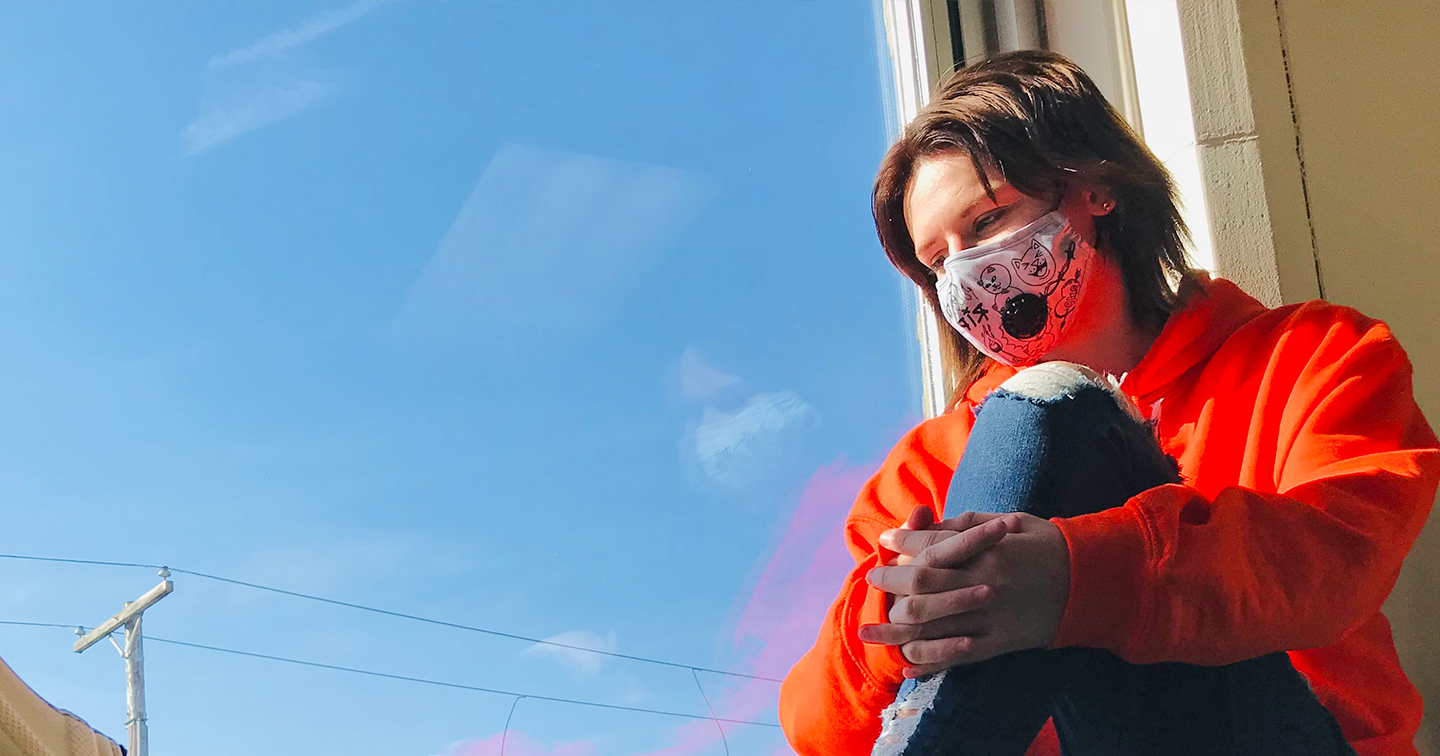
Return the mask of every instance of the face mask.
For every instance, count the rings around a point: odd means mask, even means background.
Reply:
[[[1073,321],[1073,314],[1091,273],[1097,253],[1093,246],[1083,241],[1069,225],[1062,213],[1057,210],[1002,238],[954,254],[946,259],[936,287],[945,319],[982,353],[1009,366],[1027,366],[1039,362],[1055,345]]]

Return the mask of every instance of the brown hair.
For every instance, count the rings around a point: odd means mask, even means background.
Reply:
[[[1177,206],[1177,190],[1170,174],[1108,102],[1081,68],[1061,55],[1040,51],[1020,51],[997,55],[953,73],[937,89],[931,102],[915,117],[883,159],[873,188],[873,212],[879,239],[892,264],[919,286],[939,322],[943,364],[956,383],[947,406],[952,406],[991,362],[944,322],[935,288],[936,274],[918,260],[904,214],[904,197],[917,163],[938,155],[968,155],[992,200],[991,178],[998,175],[1024,194],[1038,197],[1059,195],[1073,182],[1107,187],[1117,204],[1112,212],[1095,218],[1097,249],[1117,263],[1122,273],[1131,314],[1142,326],[1163,323],[1176,302],[1172,281],[1188,271],[1184,247],[1189,233]]]

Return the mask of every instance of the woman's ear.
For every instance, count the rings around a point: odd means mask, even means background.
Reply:
[[[1093,217],[1108,215],[1116,206],[1116,200],[1108,187],[1100,186],[1086,186],[1081,191],[1082,200],[1086,210]]]

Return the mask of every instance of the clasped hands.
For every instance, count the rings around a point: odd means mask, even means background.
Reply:
[[[907,663],[905,677],[922,677],[950,667],[981,661],[1005,653],[1050,645],[1057,636],[1069,592],[1069,550],[1058,527],[1048,520],[1022,513],[995,514],[970,512],[936,523],[929,507],[917,507],[901,528],[881,533],[880,545],[899,555],[884,566],[873,568],[866,577],[870,585],[889,594],[888,623],[863,625],[858,632],[862,642],[898,646]]]

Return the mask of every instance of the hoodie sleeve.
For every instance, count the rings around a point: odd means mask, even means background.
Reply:
[[[869,754],[880,729],[879,712],[892,702],[902,679],[903,659],[897,647],[861,643],[856,633],[862,624],[884,622],[888,610],[885,594],[867,585],[865,574],[894,555],[876,544],[880,532],[900,525],[916,506],[927,506],[937,513],[943,511],[943,499],[955,466],[941,461],[959,458],[963,440],[969,433],[970,412],[960,411],[921,424],[899,441],[879,470],[863,487],[846,522],[846,544],[856,563],[845,579],[838,597],[828,611],[815,644],[788,673],[780,691],[779,712],[781,725],[794,751],[802,756],[862,756]]]
[[[1135,663],[1170,661],[1219,665],[1268,653],[1332,646],[1351,628],[1373,616],[1389,593],[1433,503],[1440,474],[1440,449],[1412,394],[1410,362],[1384,325],[1354,316],[1329,323],[1303,322],[1286,329],[1268,360],[1253,367],[1264,372],[1256,405],[1242,409],[1220,396],[1208,403],[1206,411],[1235,413],[1236,418],[1214,420],[1211,427],[1233,422],[1250,453],[1206,446],[1201,465],[1267,465],[1271,461],[1252,449],[1274,450],[1274,493],[1228,486],[1209,498],[1185,485],[1167,485],[1139,495],[1120,507],[1095,514],[1056,520],[1071,550],[1071,591],[1055,646],[1078,645],[1108,649]]]

